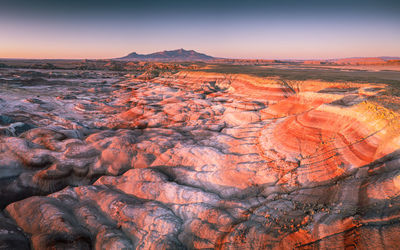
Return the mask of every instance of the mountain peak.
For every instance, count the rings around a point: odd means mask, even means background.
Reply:
[[[133,52],[128,55],[129,56],[139,55],[135,52]]]
[[[133,52],[124,57],[118,58],[115,59],[122,60],[130,60],[134,61],[136,60],[141,61],[139,60],[148,61],[203,61],[216,59],[214,57],[201,53],[197,52],[193,50],[186,50],[182,48],[174,50],[167,51],[169,50],[165,50],[161,52],[157,52],[149,54],[138,54],[135,52]]]

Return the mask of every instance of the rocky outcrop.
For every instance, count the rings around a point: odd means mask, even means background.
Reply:
[[[61,87],[64,95],[72,95],[76,98],[56,98],[60,91],[36,89],[39,101],[25,101],[32,94],[19,85],[18,92],[0,92],[2,126],[23,122],[36,126],[18,134],[0,136],[0,199],[5,216],[0,216],[0,227],[8,228],[0,232],[0,241],[3,246],[40,249],[51,248],[100,249],[195,249],[204,248],[239,249],[348,248],[394,248],[399,238],[400,198],[400,139],[398,114],[368,100],[382,90],[384,85],[309,81],[285,81],[275,78],[259,78],[251,76],[194,72],[180,72],[176,74],[165,74],[150,80],[127,77],[119,82]]]

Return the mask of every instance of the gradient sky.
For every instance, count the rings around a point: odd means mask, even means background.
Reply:
[[[45,0],[0,0],[0,58],[110,58],[123,56],[131,52],[144,53],[182,48],[196,50],[213,56],[235,58],[298,59],[336,58],[366,56],[400,56],[400,0],[339,0],[335,1],[293,0],[197,0],[140,1],[104,0],[71,0],[67,1]]]

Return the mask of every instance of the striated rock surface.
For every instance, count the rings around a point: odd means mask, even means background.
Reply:
[[[7,84],[2,85],[0,95],[0,204],[3,211],[0,215],[0,248],[33,249],[235,249],[396,248],[400,235],[400,126],[398,114],[368,100],[383,90],[384,85],[309,81],[286,81],[276,78],[258,78],[252,76],[183,71],[175,74],[163,74],[153,79],[126,77],[119,81],[116,76],[95,72],[87,73],[99,81],[85,80],[72,72],[69,80],[54,81],[48,71],[42,71],[41,77],[47,80],[40,83],[12,78],[12,74],[2,73]]]

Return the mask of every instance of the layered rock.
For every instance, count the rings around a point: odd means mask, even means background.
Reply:
[[[23,122],[33,126],[19,134],[3,134],[0,139],[1,190],[0,195],[5,216],[0,217],[1,227],[7,227],[7,233],[0,235],[0,241],[7,246],[32,247],[36,249],[52,248],[107,249],[180,249],[219,248],[223,249],[294,248],[393,248],[399,238],[400,194],[400,139],[398,115],[368,100],[383,89],[384,85],[309,81],[288,82],[277,78],[260,78],[251,76],[197,72],[180,72],[176,74],[166,74],[150,80],[127,77],[120,82],[62,87],[65,95],[73,93],[74,98],[59,98],[53,91],[44,96],[39,88],[37,100],[26,101],[31,93],[18,85],[18,93],[0,92],[3,127],[9,131],[10,123]]]

